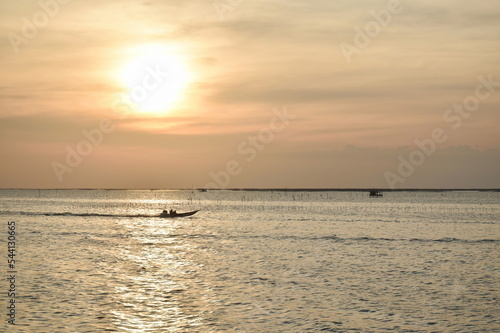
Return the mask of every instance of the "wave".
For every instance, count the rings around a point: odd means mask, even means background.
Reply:
[[[466,243],[470,244],[479,243],[499,243],[500,239],[480,239],[472,240],[452,238],[430,239],[399,239],[383,238],[361,237],[340,237],[335,235],[318,237],[298,236],[286,235],[288,236],[280,235],[282,236],[274,235],[249,235],[229,236],[218,234],[171,234],[163,236],[167,238],[199,238],[203,239],[214,238],[222,240],[223,239],[261,239],[284,240],[291,240],[298,241],[296,240],[317,241],[332,241],[340,243],[356,242],[437,242],[445,242]]]
[[[436,239],[404,238],[380,238],[363,236],[365,237],[347,237],[339,236],[335,235],[321,236],[308,236],[286,235],[244,235],[234,237],[236,238],[269,238],[277,240],[302,240],[325,241],[333,241],[341,243],[344,242],[353,242],[351,241],[360,242],[442,242],[473,243],[493,243],[500,242],[500,239],[477,239],[473,240],[453,238],[448,238],[448,237]]]
[[[479,239],[473,240],[453,238],[446,237],[437,239],[429,239],[413,238],[409,239],[387,238],[360,237],[348,238],[344,238],[333,236],[327,236],[323,237],[318,237],[315,239],[322,239],[324,240],[333,239],[341,241],[353,241],[351,240],[358,241],[397,241],[402,242],[400,241],[421,242],[447,242],[451,243],[455,242],[460,243],[489,243],[500,242],[500,239]]]

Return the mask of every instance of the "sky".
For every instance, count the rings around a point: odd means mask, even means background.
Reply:
[[[0,188],[435,188],[500,188],[500,2],[496,0],[469,1],[463,0],[422,1],[316,0],[302,1],[268,0],[116,1],[20,0],[0,3]]]

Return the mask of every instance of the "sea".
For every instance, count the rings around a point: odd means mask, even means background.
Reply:
[[[276,332],[500,332],[500,191],[388,191],[378,198],[371,198],[366,191],[226,190],[0,190],[0,242],[2,278],[0,284],[0,332]],[[159,218],[163,209],[181,212],[200,210],[194,216],[179,218]]]

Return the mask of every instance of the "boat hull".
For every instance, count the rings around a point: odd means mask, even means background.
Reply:
[[[161,213],[159,217],[164,218],[171,218],[184,217],[191,216],[197,213],[200,210],[196,210],[194,211],[182,213],[168,214],[170,213]]]

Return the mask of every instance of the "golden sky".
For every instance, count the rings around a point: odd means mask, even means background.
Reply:
[[[478,187],[500,187],[500,1],[494,0],[475,2],[463,0],[423,1],[314,0],[306,1],[267,0],[117,1],[20,0],[0,3],[0,154],[0,187],[67,188],[170,188],[215,187]],[[432,136],[436,128],[442,135]]]

